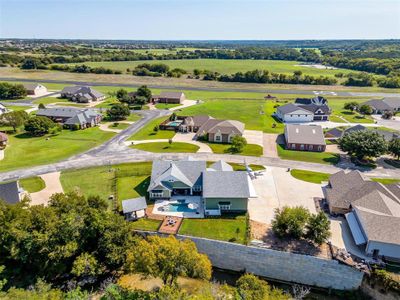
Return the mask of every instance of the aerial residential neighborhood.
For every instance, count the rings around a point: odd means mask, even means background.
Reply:
[[[400,299],[400,4],[392,0],[344,1],[303,0],[299,1],[226,1],[169,0],[127,1],[3,0],[0,7],[0,299],[103,300],[192,300],[196,299],[275,300]]]

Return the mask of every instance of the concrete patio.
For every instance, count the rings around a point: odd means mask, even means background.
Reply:
[[[156,200],[153,209],[152,214],[155,214],[167,216],[171,216],[183,218],[204,218],[204,209],[203,202],[200,196],[179,196],[172,196],[170,200]]]

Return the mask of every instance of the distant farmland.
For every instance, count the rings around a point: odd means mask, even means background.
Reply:
[[[264,60],[233,60],[211,59],[188,59],[186,60],[161,60],[139,61],[93,62],[84,62],[84,64],[93,67],[104,67],[125,72],[129,68],[130,70],[134,69],[137,65],[144,63],[148,63],[152,64],[157,63],[161,63],[169,65],[171,69],[176,68],[181,68],[191,73],[195,69],[208,70],[218,72],[224,74],[231,74],[237,72],[244,72],[257,69],[264,70],[268,70],[271,72],[290,74],[299,69],[303,74],[315,76],[333,76],[338,73],[349,73],[354,71],[343,69],[320,69],[304,66],[299,66],[302,62],[292,61]]]

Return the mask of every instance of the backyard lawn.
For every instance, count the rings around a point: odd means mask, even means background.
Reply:
[[[159,220],[150,219],[146,218],[142,218],[138,220],[130,223],[133,229],[141,230],[156,231],[157,231],[160,225],[161,221]]]
[[[30,193],[33,193],[38,192],[42,190],[46,187],[44,180],[40,177],[39,176],[36,176],[32,177],[21,179],[19,181],[20,186],[26,191]]]
[[[230,144],[211,143],[207,143],[208,146],[212,149],[213,153],[222,154],[234,154],[250,156],[261,156],[263,153],[263,149],[261,146],[254,144],[247,144],[240,153],[231,153],[229,150],[231,146]]]
[[[34,100],[33,103],[38,104],[45,104],[43,105],[54,103],[68,103],[69,101],[68,99],[57,97],[44,97],[46,98],[42,98]]]
[[[32,108],[31,106],[19,106],[9,105],[5,105],[8,110],[16,111],[20,111],[25,110]]]
[[[172,104],[162,103],[159,103],[155,104],[155,107],[158,109],[169,109],[175,107],[183,105],[181,104]]]
[[[117,193],[119,201],[144,196],[146,196],[148,186],[151,178],[147,175],[143,175],[141,176],[133,176],[117,177]]]
[[[326,152],[316,152],[300,151],[288,150],[284,148],[284,145],[278,144],[277,147],[279,157],[283,159],[301,161],[316,163],[327,164],[335,164],[339,162],[339,155],[337,154]]]
[[[230,218],[218,218],[196,219],[184,219],[179,231],[179,234],[185,235],[202,237],[207,238],[219,240],[235,242],[243,244],[246,242],[247,227],[246,220],[246,216],[243,215]]]
[[[37,165],[53,163],[88,150],[99,145],[112,137],[114,133],[102,131],[95,127],[82,130],[74,131],[64,130],[60,133],[56,135],[48,135],[41,137],[33,137],[24,133],[9,135],[9,145],[5,151],[5,157],[0,164],[0,171],[3,171],[25,167],[29,167]]]
[[[313,183],[320,184],[323,182],[328,181],[331,174],[325,173],[316,172],[304,170],[293,169],[292,171],[291,169],[291,175],[297,179],[308,182]]]
[[[167,119],[166,117],[161,117],[151,121],[140,130],[136,133],[131,136],[128,140],[139,140],[160,139],[171,139],[175,135],[175,131],[163,130],[154,131],[155,127],[160,125],[163,121]]]
[[[150,152],[161,153],[194,153],[198,152],[199,146],[187,143],[179,142],[174,142],[170,145],[169,142],[155,142],[153,143],[144,143],[131,146],[129,147],[131,148]]]

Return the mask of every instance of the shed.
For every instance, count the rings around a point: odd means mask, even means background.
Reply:
[[[145,210],[147,207],[147,205],[145,197],[139,197],[137,198],[130,199],[124,200],[122,202],[122,207],[123,213],[127,221],[128,220],[135,220],[142,217],[146,216]]]

